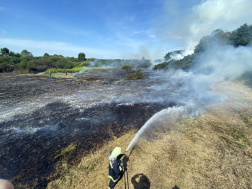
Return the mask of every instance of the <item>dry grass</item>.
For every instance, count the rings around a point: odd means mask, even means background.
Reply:
[[[129,160],[127,163],[127,179],[129,188],[176,188],[210,188],[252,188],[252,125],[252,112],[251,108],[252,98],[252,90],[238,83],[220,83],[213,86],[214,91],[224,94],[229,99],[225,102],[207,107],[207,111],[201,115],[194,119],[190,118],[180,118],[172,122],[165,120],[157,126],[155,140],[144,139],[137,145],[129,156]],[[132,131],[119,138],[116,138],[95,152],[84,157],[79,165],[69,169],[67,163],[62,162],[64,169],[60,178],[49,183],[48,188],[107,188],[109,180],[107,177],[108,171],[108,153],[116,146],[120,146],[125,150],[136,132]],[[121,180],[115,188],[124,188],[123,180]],[[134,178],[138,175],[138,178]]]

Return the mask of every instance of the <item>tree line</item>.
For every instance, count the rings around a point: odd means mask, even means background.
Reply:
[[[218,46],[230,45],[236,47],[242,46],[246,46],[250,44],[252,40],[252,25],[248,25],[247,23],[235,30],[231,32],[229,31],[225,31],[225,32],[221,29],[214,30],[211,35],[205,36],[200,40],[198,44],[195,48],[193,54],[186,56],[179,60],[175,60],[171,59],[171,55],[182,54],[183,50],[174,51],[172,52],[168,52],[164,57],[165,62],[155,65],[154,69],[171,69],[169,68],[178,69],[182,69],[186,71],[193,67],[197,66],[199,56],[208,49],[213,48],[217,45]]]
[[[0,55],[0,72],[11,72],[13,71],[35,73],[38,72],[43,72],[49,69],[56,69],[62,71],[76,67],[90,66],[91,67],[102,67],[107,66],[116,68],[120,68],[123,65],[130,65],[130,67],[134,69],[141,68],[147,68],[151,66],[151,61],[142,57],[141,61],[137,59],[132,60],[116,59],[102,59],[90,58],[86,59],[86,55],[82,52],[78,54],[78,58],[72,57],[65,57],[61,55],[53,54],[55,55],[50,55],[46,53],[42,56],[34,57],[32,53],[24,49],[21,53],[15,53],[7,48],[5,47],[1,48]]]
[[[44,53],[44,56],[34,57],[32,53],[27,50],[20,51],[22,52],[20,53],[16,53],[12,51],[11,51],[6,47],[2,48],[1,47],[0,56],[0,72],[22,71],[31,72],[42,72],[46,70],[51,68],[62,69],[70,69],[77,66],[88,66],[88,64],[85,53],[81,52],[78,54],[78,58],[72,57],[65,57],[61,55],[53,54],[55,55],[49,55],[48,53]],[[92,58],[88,60],[94,60],[94,58]]]

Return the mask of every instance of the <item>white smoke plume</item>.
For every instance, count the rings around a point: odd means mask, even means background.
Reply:
[[[200,55],[199,63],[195,69],[200,70],[210,68],[212,72],[208,75],[209,79],[212,83],[221,81],[222,80],[227,79],[232,81],[233,80],[238,78],[243,74],[248,71],[252,71],[252,48],[249,46],[241,46],[236,48],[232,46],[215,46],[215,48],[208,49],[207,51]]]
[[[194,111],[200,110],[204,110],[205,106],[213,103],[217,103],[226,99],[225,95],[219,95],[207,92],[210,91],[213,84],[227,79],[231,81],[236,79],[242,75],[247,71],[252,71],[252,50],[251,46],[241,47],[236,48],[232,46],[219,46],[216,41],[216,45],[214,45],[201,54],[194,67],[188,73],[181,70],[177,71],[170,71],[167,73],[164,72],[162,77],[166,77],[171,80],[176,79],[182,84],[178,89],[173,91],[179,97],[175,98],[178,102],[183,102],[185,108],[189,105],[193,107]],[[178,19],[176,28],[172,30],[173,35],[180,39],[186,48],[190,50],[197,45],[200,39],[204,36],[209,35],[215,30],[219,28],[231,31],[236,29],[245,23],[249,23],[252,16],[252,1],[246,0],[206,0],[193,7],[192,12],[185,18]],[[155,123],[163,119],[172,115],[177,109],[168,108],[157,113],[151,118],[146,123],[139,131],[128,146],[127,151],[136,144],[140,137],[145,131],[155,127]],[[156,90],[161,90],[168,89],[167,92],[169,92],[169,84],[164,83],[151,89]],[[173,54],[170,58],[177,60],[181,59],[185,56],[182,54]],[[202,73],[202,70],[209,70],[209,73]],[[178,115],[183,115],[183,111]],[[181,108],[183,107],[178,107],[178,111]]]
[[[231,31],[246,23],[250,24],[252,15],[252,0],[205,0],[200,3],[192,8],[189,14],[182,17],[177,16],[175,23],[175,27],[173,28],[167,27],[170,29],[165,34],[167,39],[167,33],[169,34],[168,39],[169,37],[172,41],[176,36],[176,40],[180,41],[185,48],[191,47],[191,48],[195,47],[200,39],[204,36],[209,35],[213,31],[219,28],[226,30]],[[168,7],[167,12],[171,10]]]

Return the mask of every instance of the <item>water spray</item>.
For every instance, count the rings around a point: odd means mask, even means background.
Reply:
[[[140,136],[142,136],[147,130],[151,128],[153,124],[159,122],[157,121],[161,121],[165,119],[171,119],[177,116],[177,115],[181,115],[186,116],[187,114],[187,108],[183,107],[184,106],[180,106],[178,107],[170,107],[166,109],[164,109],[158,112],[151,117],[143,126],[136,134],[134,138],[132,139],[125,152],[126,153],[129,149],[137,144],[139,140]]]

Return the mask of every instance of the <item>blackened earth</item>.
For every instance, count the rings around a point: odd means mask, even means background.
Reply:
[[[124,80],[126,73],[122,72],[100,72],[84,74],[72,79],[50,77],[42,75],[34,75],[11,73],[0,73],[0,106],[1,110],[0,119],[0,178],[11,180],[17,188],[22,188],[19,186],[27,185],[31,188],[46,188],[48,182],[54,178],[47,176],[54,172],[54,165],[59,161],[67,161],[72,165],[77,165],[78,163],[85,154],[100,147],[115,136],[118,137],[124,133],[132,129],[139,129],[154,114],[164,108],[175,106],[174,96],[176,96],[175,91],[179,89],[183,83],[179,82],[172,82],[165,78],[161,77],[156,73],[145,70],[146,78],[132,81]],[[75,149],[61,156],[57,157],[61,151],[72,143],[76,145]],[[162,84],[166,85],[159,88],[154,87]]]

